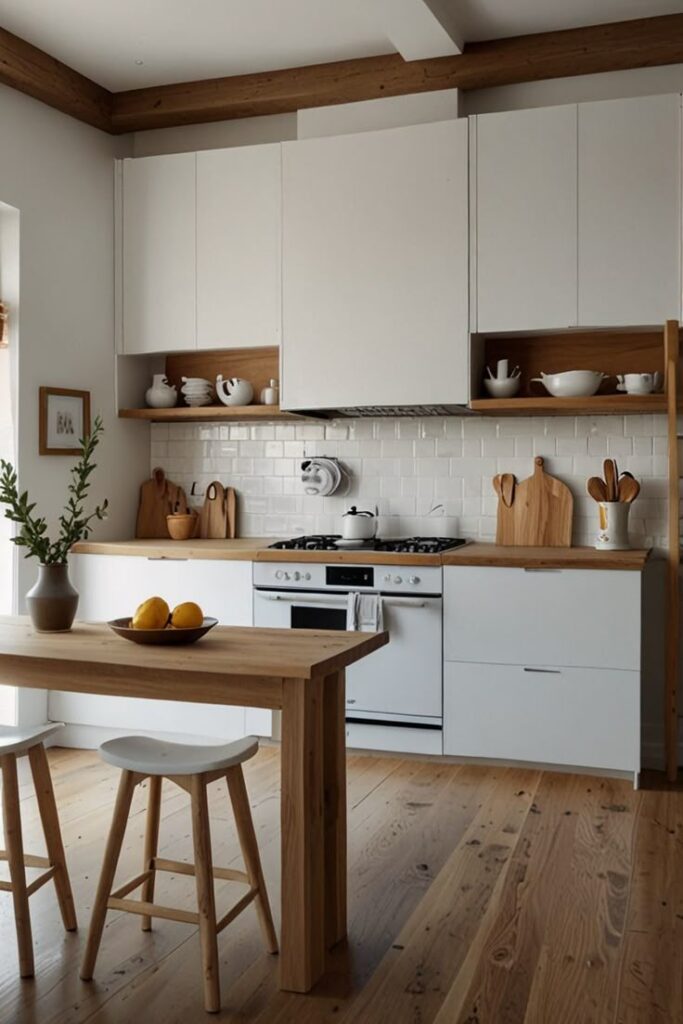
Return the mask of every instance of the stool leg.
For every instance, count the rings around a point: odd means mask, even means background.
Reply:
[[[198,910],[200,935],[202,954],[205,1008],[209,1012],[217,1012],[220,1008],[220,990],[214,884],[206,781],[203,775],[190,776],[190,785]]]
[[[50,771],[45,749],[41,743],[29,749],[28,753],[44,835],[50,862],[55,868],[54,882],[64,926],[67,931],[77,930],[77,923],[72,892],[66,862],[54,792]]]
[[[20,976],[26,978],[34,976],[34,964],[32,936],[25,870],[16,761],[14,753],[1,756],[3,813],[5,844],[12,887],[14,909],[18,948]]]
[[[149,790],[144,849],[144,859],[143,870],[149,870],[153,868],[153,861],[157,854],[161,806],[162,776],[149,776]],[[141,894],[142,901],[152,903],[154,898],[155,880],[154,872],[143,884]],[[142,931],[150,931],[152,918],[148,916],[142,916]]]
[[[251,887],[258,892],[255,902],[266,947],[269,953],[278,953],[278,944],[267,894],[246,786],[241,765],[228,769],[226,777],[240,845]]]
[[[110,896],[124,836],[135,786],[141,777],[130,771],[124,770],[121,775],[114,811],[92,913],[90,926],[80,974],[81,979],[86,981],[92,978],[104,926],[107,910],[107,903]]]

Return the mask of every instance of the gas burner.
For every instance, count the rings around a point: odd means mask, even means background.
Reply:
[[[458,538],[430,537],[412,537],[377,541],[374,549],[382,552],[405,553],[436,554],[467,544],[466,539]]]
[[[355,550],[360,550],[397,553],[437,554],[464,545],[467,541],[461,538],[412,537],[385,540],[375,539],[361,543]],[[332,551],[343,549],[337,542],[343,539],[338,535],[308,535],[274,543],[269,547],[280,550],[323,551],[327,550]]]

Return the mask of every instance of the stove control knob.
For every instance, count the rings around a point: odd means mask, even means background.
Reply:
[[[393,583],[398,585],[402,583],[403,582],[402,577],[397,575],[393,577]]]
[[[387,583],[391,583],[393,577],[389,574],[384,576],[383,581],[383,582]]]
[[[310,581],[311,579],[312,578],[310,573],[308,572],[304,574],[304,578],[306,581]]]
[[[293,579],[298,582],[301,578],[301,574],[298,570],[293,573]]]
[[[275,578],[279,580],[285,578],[285,573],[281,570],[277,570],[275,573]]]
[[[420,577],[416,576],[410,576],[408,582],[413,585],[416,585],[420,583]]]

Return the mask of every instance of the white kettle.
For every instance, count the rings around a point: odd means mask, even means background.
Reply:
[[[374,512],[367,510],[359,510],[356,506],[352,506],[342,517],[342,535],[344,540],[372,540],[376,535],[378,515],[376,507]]]

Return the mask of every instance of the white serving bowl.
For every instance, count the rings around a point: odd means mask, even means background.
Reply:
[[[600,372],[588,370],[576,370],[553,374],[541,373],[541,377],[532,380],[542,383],[548,392],[555,397],[589,397],[595,394],[606,375]]]
[[[500,379],[494,378],[484,378],[484,385],[489,395],[495,398],[509,398],[514,396],[518,393],[520,385],[520,375]]]

